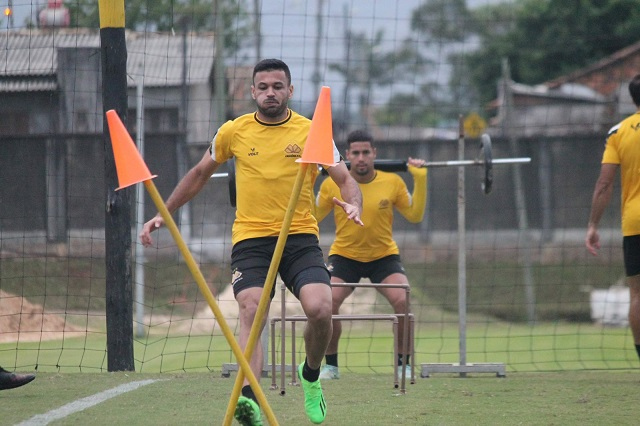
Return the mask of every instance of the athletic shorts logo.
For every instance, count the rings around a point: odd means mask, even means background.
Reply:
[[[331,273],[333,271],[334,267],[332,263],[328,263],[330,264],[325,264],[325,267],[326,265],[328,271]]]
[[[238,271],[237,268],[233,270],[232,277],[232,286],[233,286],[238,282],[242,280],[242,272]]]

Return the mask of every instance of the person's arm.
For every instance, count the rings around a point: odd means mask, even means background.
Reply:
[[[314,215],[318,223],[322,222],[322,221],[333,209],[335,205],[330,195],[329,186],[329,182],[326,178],[322,183],[316,197],[315,204],[315,208]]]
[[[336,184],[340,190],[342,201],[334,197],[333,202],[344,210],[348,219],[362,226],[361,216],[362,206],[362,195],[358,185],[349,172],[344,162],[342,160],[335,166],[327,168],[329,175]]]
[[[197,195],[209,180],[214,172],[218,168],[219,164],[212,159],[209,150],[207,150],[200,161],[192,168],[187,173],[180,181],[165,203],[168,210],[172,213]],[[164,223],[162,216],[158,213],[155,217],[145,223],[139,236],[141,243],[146,247],[154,243],[150,233],[161,227]]]
[[[604,163],[601,167],[600,175],[596,183],[592,199],[592,203],[585,242],[588,251],[594,255],[597,255],[600,244],[598,230],[598,225],[611,198],[613,190],[614,179],[619,165],[615,164]]]
[[[410,223],[420,223],[423,219],[426,208],[427,186],[427,169],[422,167],[426,162],[420,159],[414,159],[410,157],[408,161],[408,170],[412,175],[414,182],[414,187],[410,204],[406,206],[398,206],[398,210]]]

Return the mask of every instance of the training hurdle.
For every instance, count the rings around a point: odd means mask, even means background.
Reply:
[[[408,321],[404,321],[403,333],[405,337],[402,343],[402,349],[404,354],[410,353],[411,363],[411,374],[410,383],[415,384],[414,328],[414,316],[410,312],[410,286],[406,284],[348,283],[331,283],[335,287],[401,288],[405,290],[406,304],[406,311],[402,314],[373,314],[333,315],[332,320],[358,321],[362,320],[375,321],[392,321],[394,356],[393,364],[394,370],[394,388],[400,387],[401,394],[406,393],[406,379],[404,372],[398,380],[398,366],[396,361],[398,357],[398,328],[399,318],[408,318]],[[281,322],[281,342],[280,375],[281,382],[280,387],[280,394],[285,395],[285,376],[287,368],[285,360],[286,346],[286,322],[291,322],[291,351],[292,355],[291,364],[288,369],[291,373],[291,380],[290,385],[297,386],[296,355],[295,341],[296,337],[296,323],[308,321],[305,315],[286,316],[286,310],[285,299],[286,289],[283,283],[280,288],[282,292],[281,303],[281,317],[275,317],[270,319],[271,347],[271,361],[272,379],[271,390],[279,389],[276,380],[276,350],[275,327],[276,322]]]

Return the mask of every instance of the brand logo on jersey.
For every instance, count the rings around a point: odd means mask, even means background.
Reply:
[[[640,130],[640,123],[637,123],[634,125],[629,126],[635,131],[636,131]]]
[[[238,272],[237,268],[233,270],[232,277],[232,286],[233,286],[239,282],[241,279],[242,281],[242,274],[239,270]]]
[[[248,152],[248,156],[256,156],[260,153],[254,148],[251,148],[249,154]]]
[[[297,158],[301,157],[301,152],[302,150],[297,144],[293,143],[294,144],[289,144],[284,150],[285,153],[285,157],[293,157]]]
[[[381,201],[380,199],[379,206],[378,204],[379,209],[385,209],[389,208],[391,204],[389,200],[387,199],[382,199]]]

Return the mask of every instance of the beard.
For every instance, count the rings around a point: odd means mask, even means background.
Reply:
[[[277,118],[282,116],[288,108],[288,103],[284,102],[280,104],[276,103],[267,103],[262,105],[257,105],[257,108],[260,113],[266,117],[273,118]]]

